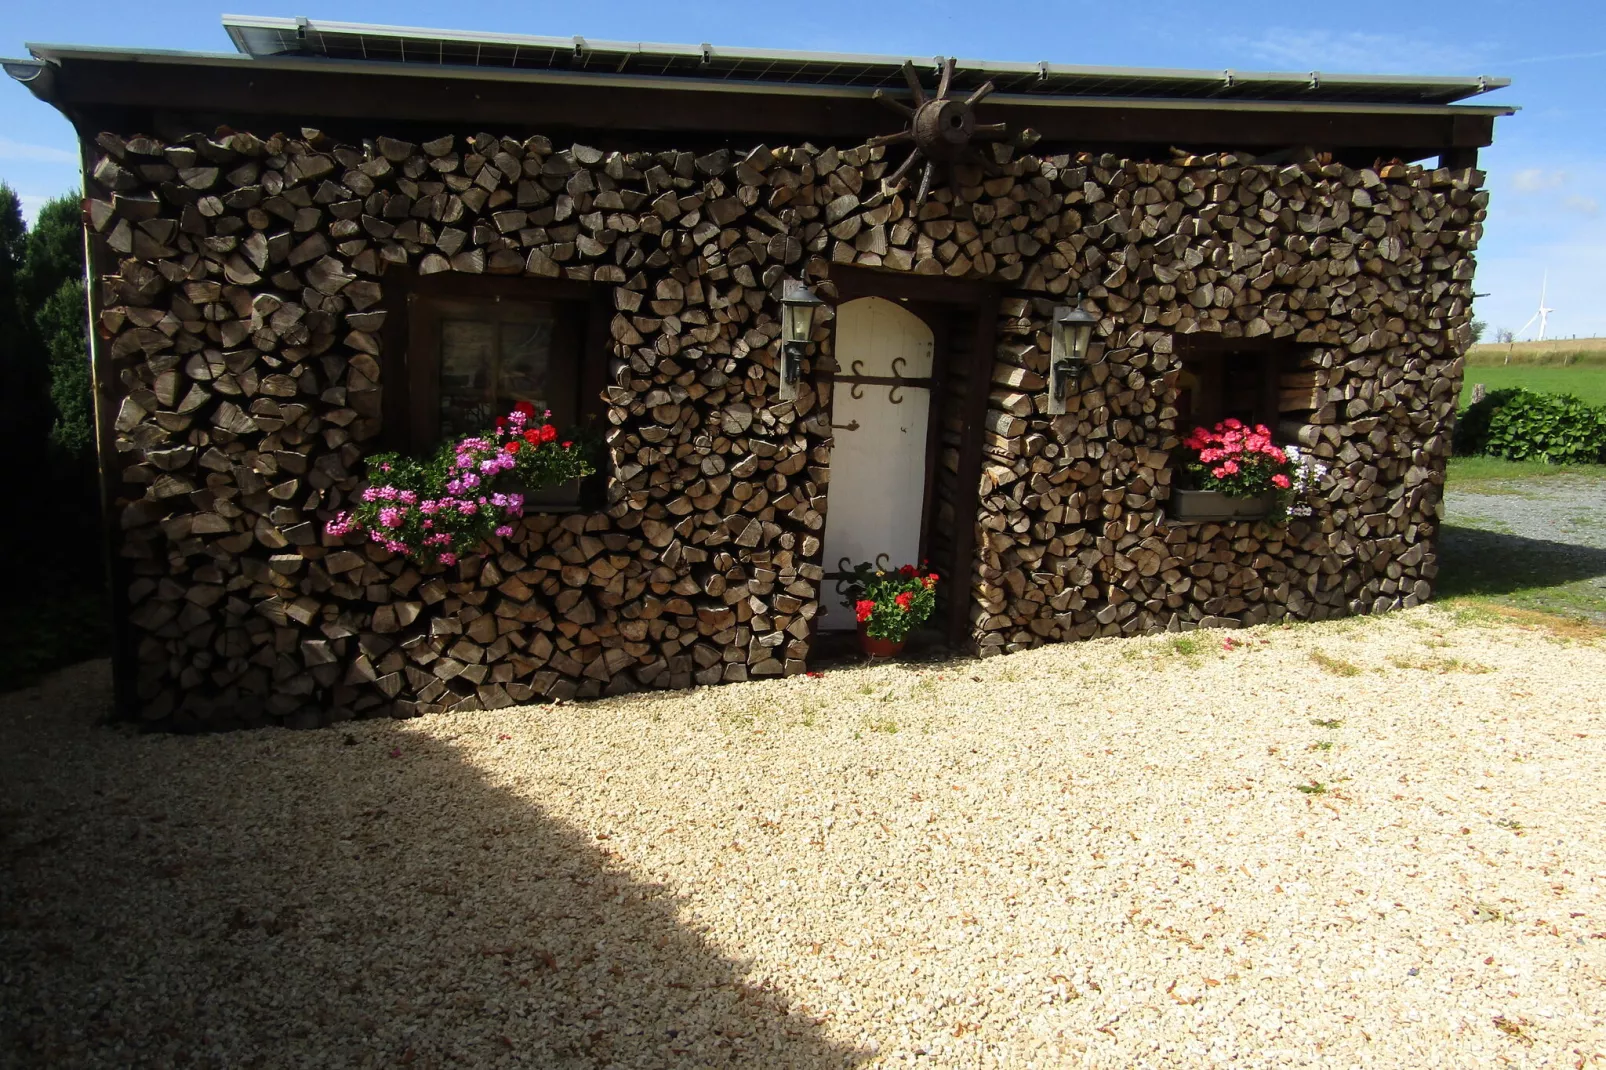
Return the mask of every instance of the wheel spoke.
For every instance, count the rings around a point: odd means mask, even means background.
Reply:
[[[905,117],[913,117],[914,109],[890,96],[883,89],[876,89],[872,95],[872,99]]]
[[[942,66],[935,98],[939,100],[946,99],[955,67],[955,57],[948,57],[944,61]]]
[[[867,141],[867,145],[872,148],[887,145],[904,142],[912,140],[913,136],[909,131],[905,130],[891,134],[874,136]]]
[[[935,170],[935,161],[927,161],[923,171],[915,202],[917,204],[923,204],[929,193]]]
[[[927,99],[914,68],[912,62],[906,60],[902,67],[903,74],[912,92],[916,108],[924,104]]]
[[[919,149],[915,149],[895,171],[891,176],[884,180],[888,186],[895,186],[903,178],[922,155]]]

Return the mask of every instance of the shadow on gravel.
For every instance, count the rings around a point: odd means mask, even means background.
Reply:
[[[1467,596],[1505,596],[1606,578],[1606,549],[1535,539],[1455,525],[1445,525],[1441,530],[1439,551],[1440,567],[1435,590],[1440,598]],[[1592,606],[1587,592],[1577,609],[1598,614],[1606,613],[1606,584],[1595,593]]]
[[[280,730],[190,737],[140,736],[89,725],[110,684],[104,662],[71,669],[34,690],[0,697],[0,1065],[63,1067],[611,1066],[842,1067],[859,1054],[827,1041],[814,1019],[790,1013],[782,994],[748,982],[742,969],[688,926],[667,890],[629,877],[610,858],[605,837],[556,822],[527,800],[495,786],[448,743],[420,737],[388,721],[299,733]],[[586,791],[574,782],[544,791]]]

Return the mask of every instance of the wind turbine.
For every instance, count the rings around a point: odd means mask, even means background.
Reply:
[[[1539,325],[1537,340],[1543,342],[1548,321],[1548,314],[1556,310],[1546,306],[1545,302],[1548,283],[1548,270],[1543,276],[1541,295],[1537,312],[1517,333],[1519,336],[1524,333],[1537,321]]]

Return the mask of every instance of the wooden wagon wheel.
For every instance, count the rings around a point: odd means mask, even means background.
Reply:
[[[976,148],[973,141],[1003,141],[1009,136],[1006,123],[977,124],[974,115],[974,106],[994,91],[994,84],[989,80],[962,99],[949,96],[956,60],[950,56],[943,61],[935,94],[928,97],[911,62],[906,61],[902,69],[913,96],[913,108],[879,90],[872,97],[909,120],[907,127],[897,133],[870,138],[871,147],[911,142],[915,145],[909,156],[886,180],[887,187],[896,187],[919,162],[924,162],[914,203],[922,204],[929,194],[939,165],[947,166],[949,179],[953,182],[952,164],[962,162],[979,165],[989,175],[998,175],[999,169]]]

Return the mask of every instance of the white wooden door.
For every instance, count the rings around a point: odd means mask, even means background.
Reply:
[[[826,522],[824,565],[828,574],[850,571],[856,563],[868,561],[889,569],[908,563],[918,564],[926,482],[927,440],[934,348],[932,331],[922,320],[896,302],[870,296],[841,304],[836,311],[835,357],[839,367],[834,384],[832,421],[834,438]],[[841,606],[835,583],[827,581],[823,630],[849,630],[857,626],[852,613]]]

